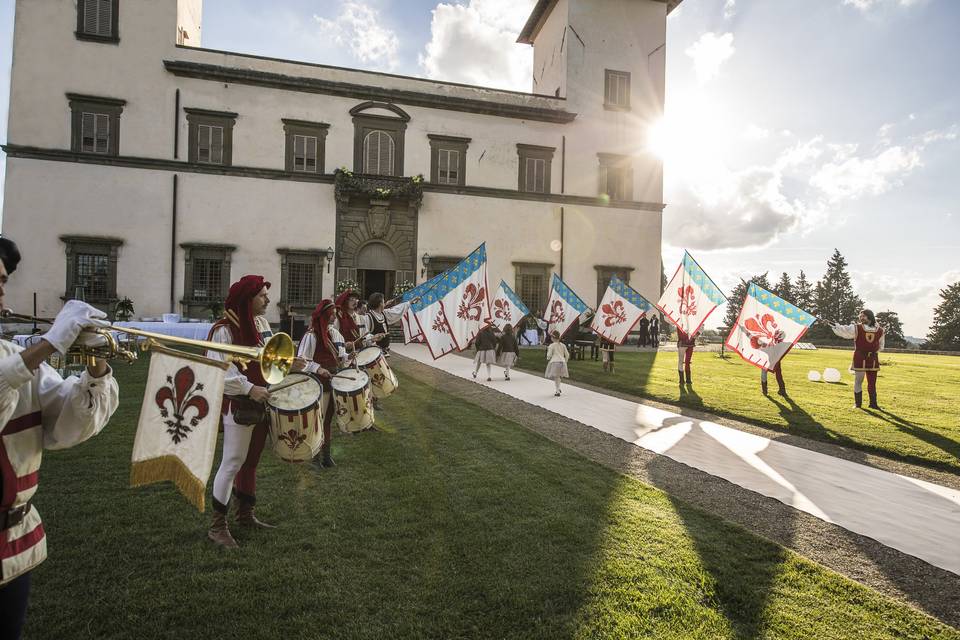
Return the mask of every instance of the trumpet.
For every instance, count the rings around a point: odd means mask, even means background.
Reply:
[[[259,364],[265,381],[269,384],[277,383],[287,376],[295,358],[295,349],[292,339],[285,333],[276,333],[261,347],[251,347],[172,336],[133,328],[111,325],[107,327],[91,327],[82,331],[79,338],[68,350],[67,355],[84,358],[89,363],[97,359],[108,360],[121,360],[133,364],[138,358],[137,351],[125,348],[115,339],[114,332],[147,338],[139,347],[145,352],[155,345],[172,344],[193,347],[225,354],[229,360],[242,369],[252,362]],[[52,324],[52,319],[20,315],[4,309],[2,316],[5,319]]]

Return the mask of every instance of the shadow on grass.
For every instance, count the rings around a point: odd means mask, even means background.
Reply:
[[[885,409],[876,410],[868,409],[868,413],[884,421],[898,429],[943,451],[954,458],[960,460],[960,443],[942,435],[924,428],[901,417]]]

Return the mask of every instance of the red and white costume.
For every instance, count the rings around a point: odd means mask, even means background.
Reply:
[[[347,364],[351,357],[346,351],[344,338],[338,329],[332,322],[328,324],[327,319],[332,319],[336,309],[332,301],[325,299],[316,307],[311,317],[311,328],[301,340],[298,349],[298,356],[307,361],[305,371],[315,374],[322,368],[332,375]],[[321,466],[329,466],[333,463],[330,455],[332,432],[332,422],[335,411],[334,397],[331,382],[323,379],[323,388],[326,396],[323,409],[323,432],[324,442],[321,450],[322,460]],[[323,341],[317,331],[323,331],[325,326],[329,342]]]
[[[30,501],[38,487],[38,475],[43,449],[65,449],[83,442],[101,431],[117,408],[119,400],[118,386],[110,371],[100,378],[94,378],[85,371],[79,377],[70,377],[65,380],[50,366],[44,363],[35,371],[29,371],[19,353],[24,350],[15,344],[0,339],[0,452],[0,473],[2,492],[0,499],[0,585],[6,584],[40,564],[47,556],[45,535],[39,514]]]
[[[862,394],[862,383],[865,376],[867,380],[868,392],[871,406],[875,407],[877,403],[877,391],[876,386],[877,374],[880,368],[879,353],[884,347],[884,329],[878,325],[868,325],[860,323],[848,325],[831,325],[833,332],[839,337],[854,340],[854,350],[851,370],[855,372],[854,392],[857,399],[857,406],[860,406],[860,394]]]
[[[682,330],[677,327],[678,371],[680,375],[681,384],[685,375],[687,384],[691,383],[691,369],[692,357],[696,342],[696,335],[690,337]]]

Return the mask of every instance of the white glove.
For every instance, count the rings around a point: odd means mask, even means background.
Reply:
[[[82,330],[89,327],[109,327],[105,313],[86,303],[76,300],[69,300],[57,315],[51,328],[43,335],[43,339],[53,346],[59,353],[65,353],[78,338]]]

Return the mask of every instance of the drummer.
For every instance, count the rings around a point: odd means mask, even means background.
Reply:
[[[314,464],[319,467],[326,468],[334,466],[330,450],[332,431],[331,426],[335,411],[335,406],[331,378],[339,369],[344,367],[350,359],[343,336],[334,324],[338,306],[330,299],[323,299],[311,315],[311,326],[300,342],[297,356],[307,361],[305,370],[319,376],[322,381],[325,397],[323,411],[323,443],[319,462],[315,457]]]

